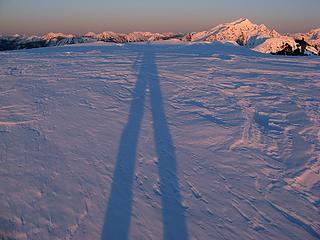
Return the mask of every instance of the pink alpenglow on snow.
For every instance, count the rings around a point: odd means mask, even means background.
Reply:
[[[177,40],[143,43],[115,43],[95,42],[56,47],[0,52],[0,173],[0,207],[0,238],[5,239],[143,239],[279,239],[320,239],[319,205],[320,135],[320,81],[320,58],[315,56],[303,57],[274,56],[260,53],[245,47],[239,47],[233,42],[184,42]],[[263,27],[253,26],[256,31],[273,34]],[[253,25],[245,25],[249,32]]]

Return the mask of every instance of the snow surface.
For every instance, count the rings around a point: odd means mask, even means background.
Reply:
[[[283,240],[320,239],[319,207],[320,203],[320,70],[320,59],[316,57],[284,57],[261,54],[229,43],[185,43],[171,41],[151,43],[122,44],[94,43],[0,53],[0,224],[0,239],[187,239],[279,239]]]

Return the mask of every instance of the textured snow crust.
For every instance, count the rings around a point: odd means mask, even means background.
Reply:
[[[315,240],[320,238],[319,206],[320,202],[320,71],[320,59],[316,57],[286,57],[261,54],[229,43],[183,43],[172,40],[163,42],[126,44],[96,43],[5,52],[0,53],[0,238],[21,240],[34,239],[147,239],[248,239]]]

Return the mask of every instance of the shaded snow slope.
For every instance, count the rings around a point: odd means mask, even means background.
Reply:
[[[282,36],[283,37],[274,38],[270,38],[265,40],[265,41],[253,48],[253,50],[264,53],[275,53],[282,50],[287,42],[290,46],[291,46],[293,50],[297,48],[296,45],[294,38]]]
[[[266,55],[230,44],[180,43],[170,40],[170,44],[162,43],[117,44],[97,43],[6,52],[0,54],[0,238],[21,240],[30,239],[156,239],[257,239],[262,240],[279,239],[283,240],[320,239],[319,205],[320,201],[320,114],[319,110],[320,100],[320,59],[316,57],[301,58]]]

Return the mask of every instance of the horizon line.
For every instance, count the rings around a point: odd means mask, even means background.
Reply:
[[[259,25],[265,25],[268,29],[277,31],[279,33],[283,35],[293,34],[306,33],[307,33],[313,30],[319,29],[320,27],[310,27],[306,32],[298,31],[293,32],[291,31],[286,32],[280,31],[279,31],[275,28],[270,27],[267,25],[263,23],[257,23],[248,18],[243,17],[237,19],[233,21],[228,21],[221,23],[217,24],[209,29],[205,30],[185,31],[178,32],[168,31],[156,31],[144,30],[122,31],[106,30],[98,31],[94,31],[88,30],[90,31],[75,32],[59,31],[49,30],[45,32],[39,31],[41,32],[35,33],[11,33],[11,34],[7,32],[1,33],[0,31],[0,36],[13,36],[15,35],[32,37],[30,36],[39,36],[37,37],[48,35],[46,34],[53,33],[57,34],[60,33],[66,35],[72,35],[81,37],[84,36],[89,33],[100,34],[106,32],[110,32],[118,34],[142,33],[147,33],[147,32],[155,34],[156,33],[162,34],[166,33],[179,34],[185,34],[197,32],[208,31],[211,29],[220,25],[231,23],[241,20],[249,20],[252,24]]]

